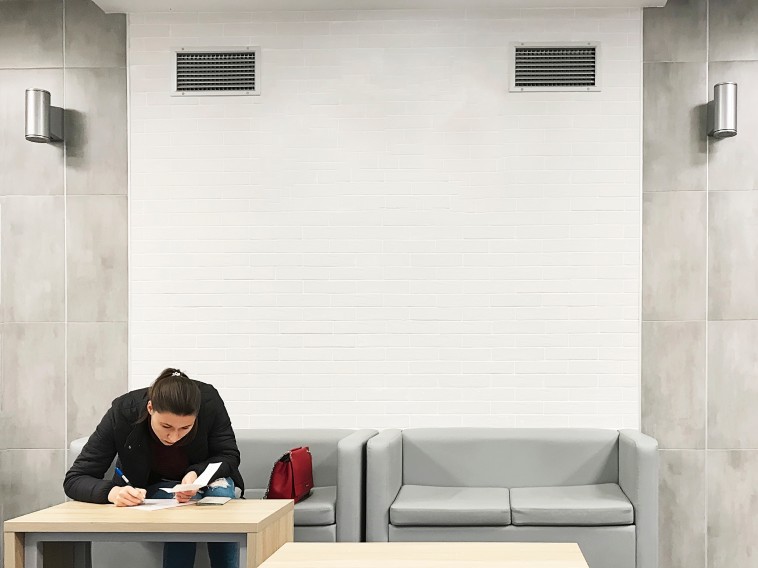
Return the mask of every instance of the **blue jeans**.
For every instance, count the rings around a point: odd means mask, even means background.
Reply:
[[[190,568],[194,566],[196,551],[196,542],[171,542],[164,544],[163,559],[163,568]],[[239,568],[239,543],[219,542],[209,542],[207,546],[210,562],[212,568]],[[234,484],[231,478],[226,478],[229,487],[208,487],[203,492],[199,492],[193,499],[198,499],[205,496],[228,497],[235,498]],[[174,498],[173,494],[158,490],[163,487],[173,487],[177,482],[167,481],[150,485],[147,489],[147,498]]]

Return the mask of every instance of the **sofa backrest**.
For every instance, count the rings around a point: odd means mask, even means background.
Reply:
[[[240,471],[245,482],[246,489],[262,489],[267,487],[269,477],[275,461],[290,449],[300,446],[308,446],[312,455],[314,482],[315,487],[337,485],[337,445],[340,440],[355,431],[348,429],[236,429],[235,433],[241,456]]]
[[[403,430],[403,483],[411,485],[485,487],[525,487],[583,485],[618,482],[618,431],[599,429],[572,429],[472,428],[419,428]]]

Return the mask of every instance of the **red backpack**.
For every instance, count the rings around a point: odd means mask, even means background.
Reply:
[[[276,461],[271,473],[266,493],[264,499],[293,499],[297,503],[308,496],[313,486],[312,463],[312,457],[308,447],[293,448]]]

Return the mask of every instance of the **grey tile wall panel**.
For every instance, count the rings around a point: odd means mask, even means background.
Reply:
[[[68,402],[67,409],[68,441],[91,434],[110,405],[113,399],[127,391],[128,348],[127,341],[127,322],[94,322],[92,323],[69,323],[67,338],[67,394]]]
[[[0,161],[0,195],[62,195],[64,186],[63,157],[64,153],[62,143],[43,144],[25,141],[25,90],[29,88],[41,88],[51,92],[51,103],[55,106],[63,107],[63,69],[0,70]]]
[[[710,0],[709,27],[709,61],[758,60],[758,3],[754,0]]]
[[[127,196],[69,196],[67,204],[67,230],[68,322],[101,321],[122,322],[127,321],[128,292],[128,279],[127,252],[128,248],[127,205]]]
[[[67,107],[65,128],[67,143],[66,166],[66,186],[68,195],[89,194],[106,194],[127,195],[127,137],[126,70],[122,68],[67,69],[65,71],[65,87]]]
[[[22,196],[0,197],[0,207],[2,211],[1,231],[2,289],[2,307],[5,322],[64,322],[64,197],[46,196],[30,197]]]
[[[706,189],[707,176],[706,172],[707,150],[706,133],[707,103],[706,77],[707,63],[644,63],[643,68],[643,109],[643,191],[671,191],[675,190],[702,191]]]
[[[8,449],[52,449],[65,447],[65,366],[64,362],[65,340],[64,323],[4,323],[2,337],[2,369],[3,377],[1,391],[3,412],[0,424]]]
[[[711,63],[709,67],[709,97],[713,98],[713,86],[720,82],[733,82],[738,83],[737,136],[719,140],[709,139],[709,165],[708,174],[710,191],[748,190],[758,190],[758,134],[758,106],[755,101],[758,91],[758,60],[748,62],[733,62]],[[758,26],[754,32],[758,38]]]
[[[755,478],[758,470],[758,450],[740,451],[736,450],[718,451],[713,450],[708,452],[707,472],[708,478],[708,568],[752,568],[756,566],[755,548],[758,541],[758,503]]]
[[[6,451],[5,467],[6,486],[7,490],[3,493],[4,511],[6,518],[12,518],[61,503],[65,500],[62,484],[62,479],[65,472],[65,451],[61,449],[15,449]]]
[[[643,60],[647,62],[705,62],[707,58],[707,0],[668,0],[664,8],[648,8],[643,10]]]
[[[63,67],[63,0],[6,0],[0,2],[0,68],[46,68]]]
[[[660,450],[659,501],[660,506],[659,523],[660,536],[659,545],[659,568],[706,568],[706,534],[705,511],[706,503],[705,450]]]
[[[706,194],[702,192],[663,192],[643,194],[642,260],[642,320],[647,321],[685,321],[705,319],[706,289]]]
[[[687,449],[705,449],[706,399],[706,360],[705,321],[693,322],[642,322],[642,387],[641,398],[642,430],[657,439],[660,448]]]
[[[105,14],[92,0],[66,0],[65,23],[65,63],[67,68],[78,67],[126,67],[126,14]]]
[[[758,192],[718,192],[709,194],[709,246],[708,250],[709,264],[708,297],[709,319],[718,320],[758,319],[758,236]]]
[[[758,321],[723,321],[708,323],[708,447],[728,449],[758,449],[758,373]]]

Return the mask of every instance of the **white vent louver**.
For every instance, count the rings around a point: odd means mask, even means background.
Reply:
[[[173,94],[202,96],[207,95],[259,95],[259,89],[256,71],[258,49],[251,47],[218,49],[212,48],[183,48],[175,51]]]
[[[533,44],[519,43],[513,45],[513,73],[510,91],[600,91],[598,67],[599,55],[599,44],[586,42],[578,44]]]

